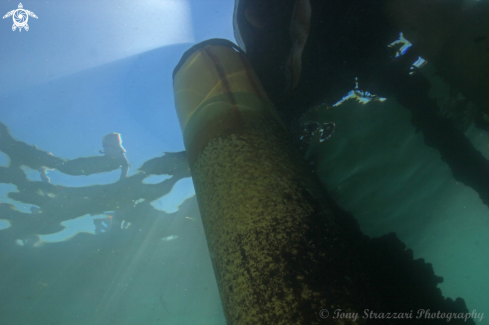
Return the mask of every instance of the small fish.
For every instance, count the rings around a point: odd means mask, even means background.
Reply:
[[[113,219],[111,215],[107,215],[106,213],[100,215],[94,216],[93,221],[95,226],[95,230],[96,234],[105,233],[111,230],[113,226]]]
[[[169,241],[177,239],[179,237],[176,235],[173,235],[169,236],[161,238],[162,241]]]
[[[196,219],[197,218],[184,217],[187,219],[192,220],[190,221],[195,221]]]

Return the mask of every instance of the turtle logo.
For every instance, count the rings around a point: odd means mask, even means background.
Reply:
[[[13,16],[13,21],[12,30],[14,31],[18,28],[20,33],[22,29],[23,27],[27,32],[29,29],[29,27],[27,23],[28,21],[28,16],[30,16],[37,19],[38,18],[33,12],[23,9],[23,5],[19,2],[18,9],[10,11],[5,16],[4,14],[3,19]]]

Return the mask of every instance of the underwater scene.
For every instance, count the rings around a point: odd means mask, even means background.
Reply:
[[[130,325],[134,324],[201,325],[431,324],[489,324],[489,0],[257,0],[37,1],[0,1],[0,187],[0,325]]]

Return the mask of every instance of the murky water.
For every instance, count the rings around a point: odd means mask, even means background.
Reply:
[[[244,47],[252,65],[306,161],[339,206],[353,215],[365,235],[375,238],[394,232],[416,258],[432,264],[434,273],[445,280],[439,286],[444,297],[464,299],[469,312],[488,313],[478,324],[489,324],[489,258],[489,214],[485,179],[489,148],[486,79],[489,10],[485,1],[467,1],[460,7],[454,3],[406,6],[402,1],[379,1],[364,11],[355,1],[321,3],[317,1],[289,1],[259,5],[252,1],[196,0],[73,2],[54,1],[44,2],[1,2],[0,9],[4,16],[0,26],[0,282],[0,324],[79,325],[173,324],[212,325],[227,324],[206,238],[175,106],[172,73],[184,53],[193,45],[212,38],[226,38]],[[430,94],[425,98],[407,76],[417,74]],[[419,103],[436,111],[424,116]],[[403,79],[394,79],[403,71]]]

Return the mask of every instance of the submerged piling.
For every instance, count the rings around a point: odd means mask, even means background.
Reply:
[[[276,110],[267,97],[244,53],[231,42],[224,40],[209,40],[193,47],[185,53],[173,74],[175,102],[182,130],[203,223],[225,314],[228,324],[309,324],[348,323],[353,320],[328,318],[325,311],[332,312],[337,309],[353,313],[357,297],[353,284],[352,271],[357,266],[348,256],[348,247],[342,239],[342,230],[324,200],[318,184],[289,139],[285,128]]]

